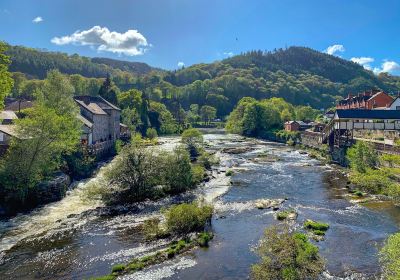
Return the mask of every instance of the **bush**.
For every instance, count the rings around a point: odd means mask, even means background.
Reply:
[[[146,133],[146,137],[150,139],[151,140],[155,139],[156,137],[157,139],[158,133],[157,135],[157,130],[153,128],[147,128]]]
[[[400,233],[392,235],[386,240],[384,247],[380,250],[380,261],[382,265],[383,269],[383,275],[384,279],[391,280],[396,280],[400,279],[400,249],[399,251],[400,245]]]
[[[227,170],[229,171],[226,171],[226,176],[231,176],[235,173],[231,170]]]
[[[124,271],[126,267],[124,264],[116,264],[118,265],[114,265],[112,268],[112,273],[116,273]]]
[[[206,152],[202,152],[200,156],[198,157],[197,162],[202,165],[202,166],[208,170],[210,170],[212,166],[213,165],[218,163],[218,160],[212,155]]]
[[[64,158],[68,168],[68,173],[73,177],[77,179],[88,177],[91,175],[96,166],[96,159],[94,156],[90,155],[86,149],[81,148],[75,152],[69,155],[65,155]]]
[[[201,233],[200,233],[196,241],[197,244],[201,247],[208,247],[208,245],[209,241],[213,238],[213,234],[210,232],[203,232]]]
[[[174,194],[182,192],[192,187],[193,181],[193,176],[189,153],[181,147],[177,147],[172,154],[167,155],[165,162],[164,170],[165,176],[165,182],[168,187],[168,192]]]
[[[195,164],[191,166],[192,172],[192,182],[195,186],[196,185],[202,182],[204,179],[206,175],[206,172],[204,167],[200,165],[196,164]]]
[[[365,173],[355,172],[350,173],[350,181],[362,190],[370,193],[377,194],[385,192],[390,188],[393,183],[388,177],[388,174],[381,170],[366,169]]]
[[[372,168],[376,168],[378,164],[378,157],[376,152],[370,144],[362,141],[357,141],[356,144],[347,150],[346,155],[352,169],[360,173],[365,173],[368,169]]]
[[[258,253],[262,259],[260,263],[252,266],[251,273],[252,278],[256,280],[262,280],[291,279],[295,280],[306,279],[317,279],[324,269],[324,261],[319,255],[318,248],[310,242],[305,234],[289,232],[287,227],[280,228],[276,227],[271,227],[265,231],[264,237],[258,249]]]
[[[284,220],[288,217],[289,213],[290,212],[284,211],[280,211],[282,212],[277,213],[277,219],[280,220]]]
[[[183,203],[183,204],[172,206],[166,211],[165,215],[166,221],[166,226],[169,233],[176,234],[187,234],[194,231],[199,231],[204,229],[206,223],[210,221],[212,215],[213,209],[212,207],[207,205],[203,206],[200,206],[196,203]]]
[[[160,219],[156,218],[153,218],[146,220],[143,225],[143,231],[146,239],[149,240],[153,240],[158,238],[162,238],[167,236],[167,234],[160,226]]]
[[[306,220],[304,223],[304,228],[312,230],[327,231],[329,228],[329,224],[320,222],[318,222],[311,220]]]

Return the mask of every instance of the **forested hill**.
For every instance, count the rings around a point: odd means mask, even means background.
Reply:
[[[400,78],[383,73],[378,76],[359,65],[350,61],[303,47],[291,47],[287,49],[275,50],[271,52],[253,51],[249,52],[209,64],[199,64],[174,72],[170,72],[164,79],[177,87],[190,87],[196,80],[211,81],[212,93],[222,94],[234,102],[245,96],[249,96],[259,99],[273,97],[281,97],[294,104],[309,105],[316,108],[332,106],[335,100],[351,93],[356,93],[373,88],[377,88],[394,93],[400,89]]]
[[[160,71],[160,69],[155,69],[144,63],[123,61],[105,58],[92,58],[76,55],[78,54],[70,55],[65,53],[44,51],[20,46],[9,46],[7,53],[11,58],[12,62],[9,68],[10,71],[15,72],[21,72],[32,78],[37,78],[42,79],[46,77],[46,73],[52,69],[56,69],[65,74],[79,74],[85,77],[92,78],[103,78],[108,74],[116,75],[121,74],[121,71],[136,75],[144,75],[149,73],[154,70]]]
[[[14,46],[8,50],[12,60],[10,71],[23,73],[29,78],[43,79],[49,69],[57,69],[66,74],[72,75],[71,79],[76,85],[76,94],[96,94],[103,79],[90,80],[86,78],[104,78],[107,74],[111,74],[113,81],[120,90],[124,91],[134,88],[146,93],[151,99],[167,101],[171,99],[187,110],[192,104],[216,106],[219,117],[229,114],[240,99],[247,96],[262,99],[274,97],[280,97],[295,105],[308,105],[318,109],[331,107],[336,101],[349,93],[356,93],[374,88],[382,89],[390,93],[397,93],[400,89],[400,78],[383,73],[378,76],[353,62],[304,47],[293,47],[266,52],[258,51],[252,51],[216,62],[205,64],[198,64],[175,71],[165,71],[151,67],[144,63],[129,62],[104,58],[90,58],[77,55],[69,55],[61,53],[49,52]],[[18,91],[24,91],[36,88],[28,83],[24,84],[29,85]]]

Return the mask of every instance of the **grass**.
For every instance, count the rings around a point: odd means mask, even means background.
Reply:
[[[325,233],[329,228],[329,224],[315,221],[311,220],[306,220],[304,223],[304,228],[308,230],[310,230],[316,235],[325,235]]]
[[[161,263],[176,256],[185,252],[197,246],[203,247],[207,247],[209,242],[213,238],[213,234],[210,232],[200,232],[194,239],[186,238],[176,241],[172,242],[169,247],[163,250],[153,254],[139,258],[135,258],[131,260],[128,264],[118,264],[113,266],[111,274],[95,278],[90,278],[93,280],[114,280],[118,276],[128,273],[132,273],[143,269],[149,266]]]
[[[278,212],[276,216],[277,220],[282,221],[288,218],[289,214],[295,213],[295,210],[291,209],[292,210],[287,210]]]

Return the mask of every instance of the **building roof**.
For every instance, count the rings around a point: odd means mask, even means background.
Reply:
[[[11,136],[18,138],[21,138],[18,135],[17,131],[16,130],[16,125],[0,125],[0,132],[2,132]]]
[[[74,99],[78,104],[94,114],[101,115],[107,115],[106,110],[116,110],[120,111],[120,109],[106,100],[101,97],[97,96],[78,96],[74,97]]]
[[[18,118],[14,111],[4,110],[6,111],[1,111],[0,114],[0,119],[3,120],[9,120],[18,119]]]
[[[335,118],[350,119],[367,119],[372,120],[377,119],[381,119],[400,120],[400,110],[374,110],[352,109],[338,109],[335,114]]]
[[[298,122],[296,121],[288,121],[284,123],[286,124],[290,124],[297,123],[298,125]]]
[[[78,114],[77,117],[83,124],[89,128],[92,128],[93,127],[93,123],[88,120],[84,117],[82,115]]]
[[[24,100],[20,101],[14,98],[6,98],[5,103],[5,110],[12,111],[18,111],[20,108],[21,110],[33,107],[34,103],[34,102],[28,100]]]

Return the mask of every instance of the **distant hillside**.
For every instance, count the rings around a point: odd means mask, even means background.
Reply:
[[[151,67],[145,63],[127,62],[117,60],[102,58],[91,58],[80,56],[76,54],[70,55],[58,52],[52,52],[17,46],[9,46],[7,53],[11,58],[12,62],[9,68],[10,71],[15,72],[20,72],[24,73],[29,77],[43,79],[46,75],[47,71],[53,69],[57,69],[61,72],[67,74],[79,74],[85,77],[94,78],[104,78],[108,73],[113,74],[123,71],[136,75],[143,75],[147,74],[153,70],[160,70]]]
[[[211,87],[213,94],[217,93],[229,99],[233,104],[245,96],[251,96],[258,99],[274,97],[281,97],[296,105],[309,105],[317,108],[333,106],[335,100],[349,93],[356,93],[373,88],[378,88],[389,92],[397,92],[400,88],[400,78],[384,74],[376,75],[372,72],[353,62],[304,47],[291,47],[287,49],[281,49],[270,52],[252,51],[223,60],[208,64],[198,64],[166,75],[165,80],[178,87],[189,87],[199,80]],[[193,95],[189,89],[186,94]]]

